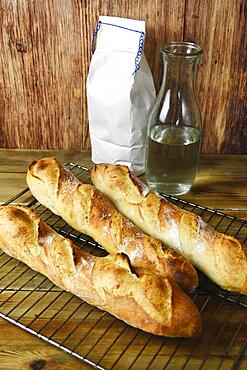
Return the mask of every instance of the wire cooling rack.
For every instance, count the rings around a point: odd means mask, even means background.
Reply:
[[[229,369],[246,368],[247,360],[247,296],[226,292],[212,283],[200,273],[200,286],[191,297],[201,312],[203,325],[202,332],[198,337],[186,339],[185,338],[175,339],[155,336],[129,326],[109,314],[89,305],[71,294],[63,291],[42,275],[32,270],[19,261],[12,258],[2,252],[0,256],[0,316],[29,332],[56,346],[98,369],[207,369]],[[32,196],[29,190],[25,189],[6,203],[26,204],[39,214],[41,218],[62,235],[71,239],[79,246],[96,255],[104,255],[108,254],[94,240],[74,230],[60,218],[38,203]],[[236,236],[245,243],[247,232],[247,222],[192,203],[168,196],[169,200],[182,208],[200,215],[204,220],[219,231]],[[90,182],[88,169],[77,164],[70,163],[65,166],[72,171],[82,182]]]

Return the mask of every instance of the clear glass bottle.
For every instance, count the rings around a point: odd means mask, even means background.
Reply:
[[[201,47],[193,43],[187,42],[175,42],[167,44],[161,51],[163,56],[164,69],[162,84],[154,106],[151,112],[149,119],[146,155],[146,178],[149,185],[153,189],[166,194],[177,195],[183,194],[189,191],[194,181],[199,157],[202,136],[201,115],[196,99],[194,89],[194,85],[197,66],[199,62],[202,51]]]

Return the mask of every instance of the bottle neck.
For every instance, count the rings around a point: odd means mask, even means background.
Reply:
[[[159,100],[160,112],[159,118],[160,122],[179,125],[185,125],[200,126],[200,114],[195,95],[194,86],[197,66],[200,58],[196,56],[186,57],[168,55],[164,52],[162,52],[163,56],[164,69],[162,85],[157,99]]]
[[[194,91],[194,84],[198,62],[199,62],[198,57],[194,57],[186,58],[175,56],[168,56],[163,53],[163,66],[164,70],[163,79],[163,83],[168,88],[175,91],[180,91],[180,93],[184,93],[188,89]]]

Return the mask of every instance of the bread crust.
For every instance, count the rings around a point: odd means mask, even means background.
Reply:
[[[170,336],[191,336],[197,334],[201,327],[200,315],[195,305],[177,285],[162,277],[154,274],[143,274],[139,276],[132,271],[128,259],[125,255],[115,254],[104,257],[95,257],[73,245],[72,241],[61,236],[48,226],[32,211],[28,207],[20,206],[1,206],[0,211],[0,248],[9,255],[25,263],[33,269],[43,274],[59,287],[74,294],[89,303],[109,312],[120,319],[133,326],[154,334]]]
[[[157,272],[175,281],[184,289],[189,292],[194,291],[198,284],[198,278],[197,273],[191,263],[186,260],[183,256],[172,249],[162,245],[160,241],[143,233],[131,222],[125,217],[117,211],[110,199],[92,185],[88,184],[82,184],[71,172],[66,170],[55,158],[45,158],[38,161],[35,161],[30,164],[27,174],[27,182],[31,191],[38,201],[50,209],[56,214],[60,216],[75,229],[92,237],[110,253],[124,252],[128,256],[132,265],[136,268]]]
[[[157,238],[170,247],[173,248],[182,254],[212,280],[224,289],[231,291],[247,294],[247,247],[235,238],[218,232],[208,225],[197,215],[179,208],[149,189],[137,179],[135,177],[126,166],[116,165],[101,164],[94,166],[91,172],[92,181],[96,187],[110,197],[117,209],[136,224],[139,228],[149,235]]]

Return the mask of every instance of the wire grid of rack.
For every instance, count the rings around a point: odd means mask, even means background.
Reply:
[[[201,312],[203,325],[202,332],[197,338],[169,338],[152,335],[135,328],[131,327],[107,313],[89,305],[71,294],[63,291],[42,275],[32,270],[19,261],[12,258],[2,252],[0,256],[0,316],[69,353],[98,369],[126,368],[139,369],[179,369],[234,369],[246,366],[247,360],[247,296],[226,292],[218,287],[201,274],[199,287],[191,297]],[[76,245],[94,254],[103,256],[107,254],[102,248],[89,237],[74,230],[59,217],[37,202],[32,196],[30,190],[26,189],[5,203],[26,204],[39,214],[41,218],[62,235],[73,240]],[[221,232],[237,236],[239,240],[246,242],[247,222],[192,203],[168,196],[170,201],[182,208],[200,215],[203,220]],[[65,165],[83,182],[90,182],[89,170],[77,164],[70,163]]]

